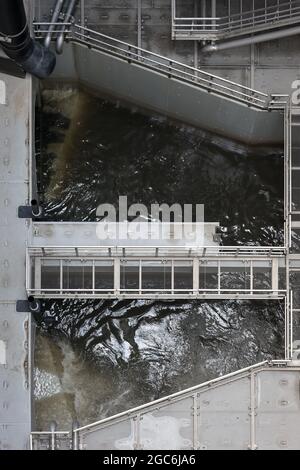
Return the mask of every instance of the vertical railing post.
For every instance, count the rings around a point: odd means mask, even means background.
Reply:
[[[143,418],[139,415],[141,414],[138,414],[132,418],[133,424],[133,432],[134,440],[133,438],[134,444],[134,449],[137,450],[141,449],[141,441],[140,424],[140,420]]]
[[[198,395],[196,392],[193,396],[193,450],[198,450],[199,446],[198,431]]]
[[[92,294],[94,297],[95,293],[95,260],[93,260],[92,263]]]
[[[267,23],[267,0],[265,0],[265,23]]]
[[[171,0],[171,24],[172,36],[172,40],[176,39],[175,38],[175,6],[175,0]]]
[[[114,293],[115,295],[119,295],[120,293],[120,258],[115,258],[114,261]]]
[[[81,0],[80,9],[80,18],[81,26],[84,27],[85,25],[85,0]]]
[[[275,291],[278,291],[278,285],[279,275],[278,277],[279,271],[279,262],[278,258],[273,258],[272,263],[272,290],[274,295]]]
[[[253,371],[250,374],[250,444],[249,448],[252,450],[256,450],[257,449],[256,438],[256,375]]]
[[[142,292],[142,261],[140,258],[139,263],[139,293],[141,296]]]
[[[63,293],[63,261],[64,260],[60,259],[60,295],[64,294]]]
[[[78,432],[75,430],[73,430],[72,443],[72,450],[79,450],[79,445]]]
[[[137,47],[140,49],[142,46],[142,0],[137,0]],[[138,49],[138,55],[140,55],[140,51]]]
[[[216,0],[211,0],[211,14],[212,18],[216,18],[217,14],[216,13]],[[216,20],[212,20],[212,25],[214,30],[216,26]]]
[[[172,259],[171,262],[171,293],[173,296],[174,292],[174,259]]]
[[[193,294],[196,294],[196,296],[199,292],[199,259],[197,258],[196,257],[193,261]]]
[[[50,433],[50,449],[52,450],[56,450],[56,433],[55,435],[56,427],[56,423],[52,422],[50,428],[51,432]]]
[[[254,295],[253,294],[253,287],[254,283],[253,272],[253,262],[251,259],[250,264],[250,294]]]
[[[41,265],[42,267],[41,258],[39,257],[34,257],[34,264],[35,262],[34,269],[34,287],[35,293],[40,294],[41,290]],[[29,272],[29,278],[30,276],[30,270]]]
[[[205,18],[206,18],[207,13],[206,4],[206,0],[202,0],[201,3],[201,16],[203,19],[203,31],[207,30],[206,29],[206,23],[204,19]]]

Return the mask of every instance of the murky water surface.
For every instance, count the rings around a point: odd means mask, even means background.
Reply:
[[[280,148],[249,148],[183,125],[171,123],[165,118],[149,116],[93,96],[87,92],[66,86],[42,92],[43,109],[37,114],[37,164],[40,195],[44,202],[46,220],[95,221],[97,205],[106,202],[117,204],[119,195],[127,195],[129,204],[140,201],[148,206],[155,202],[205,204],[205,221],[217,221],[228,230],[223,233],[222,243],[227,245],[244,244],[279,245],[283,244],[283,161]],[[45,303],[45,314],[38,322],[35,367],[36,420],[38,429],[48,429],[50,421],[56,420],[60,428],[69,428],[74,419],[84,424],[265,359],[283,357],[283,309],[279,302],[245,301],[208,302],[100,301],[50,301]]]

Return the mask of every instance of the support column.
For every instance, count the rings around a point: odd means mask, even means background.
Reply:
[[[193,261],[193,291],[197,294],[199,290],[199,259],[197,258],[196,257]]]
[[[211,16],[215,18],[216,16],[216,0],[211,0]],[[216,25],[216,21],[214,21],[211,23],[215,26]]]
[[[137,45],[140,49],[142,46],[142,0],[137,0]]]
[[[115,258],[114,261],[114,290],[117,295],[120,293],[120,258]]]
[[[255,44],[251,44],[250,49],[250,88],[255,88],[255,51],[256,47]]]
[[[206,0],[201,0],[201,16],[202,18],[206,18],[207,16],[207,9]],[[205,22],[203,20],[203,26],[205,26]]]
[[[85,25],[85,0],[81,0],[81,26],[84,27]]]
[[[277,258],[274,258],[272,261],[272,290],[278,290],[278,281],[279,275],[278,277],[279,271],[279,262]]]
[[[196,39],[194,42],[194,67],[197,68],[198,68],[198,42]],[[198,18],[198,4],[199,0],[194,0],[194,17],[197,18]]]
[[[41,287],[41,258],[35,258],[34,275],[34,288],[37,292],[40,291]],[[32,287],[31,284],[30,282],[30,287]],[[30,273],[29,274],[30,276]]]

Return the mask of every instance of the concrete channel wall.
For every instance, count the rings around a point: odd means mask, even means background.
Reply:
[[[31,426],[31,418],[32,408],[31,404],[32,364],[32,334],[33,330],[30,313],[28,313],[25,305],[17,311],[16,305],[18,300],[23,300],[27,298],[25,276],[26,241],[29,230],[29,219],[18,218],[18,207],[27,205],[30,198],[30,176],[32,141],[32,77],[20,78],[0,73],[0,219],[0,450],[19,449],[28,449]]]
[[[58,57],[57,67],[51,79],[75,80],[97,91],[139,106],[160,114],[166,115],[176,120],[252,145],[283,144],[283,115],[277,111],[270,112],[262,110],[257,110],[223,97],[204,91],[192,85],[173,78],[169,78],[158,72],[147,69],[140,65],[130,63],[104,52],[97,51],[78,44],[65,44],[63,55]]]

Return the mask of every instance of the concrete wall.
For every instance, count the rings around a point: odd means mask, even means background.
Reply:
[[[283,122],[282,115],[278,112],[258,111],[230,100],[208,93],[196,87],[165,76],[136,65],[127,62],[104,53],[92,50],[80,45],[65,45],[64,54],[58,58],[57,68],[52,78],[78,80],[84,84],[101,92],[125,101],[130,102],[158,113],[167,115],[172,118],[249,144],[280,144],[283,140]]]
[[[32,78],[28,74],[25,79],[6,75],[0,72],[0,81],[5,90],[0,101],[0,173],[1,177],[0,190],[0,314],[0,340],[2,344],[2,356],[0,363],[0,450],[17,449],[28,449],[31,426],[31,395],[32,377],[31,334],[32,330],[31,317],[25,309],[21,312],[16,312],[16,301],[27,299],[25,280],[25,265],[26,243],[29,230],[28,220],[18,218],[18,207],[27,204],[30,198],[29,183],[30,178],[31,152],[30,135],[28,129],[31,123],[32,89]]]

